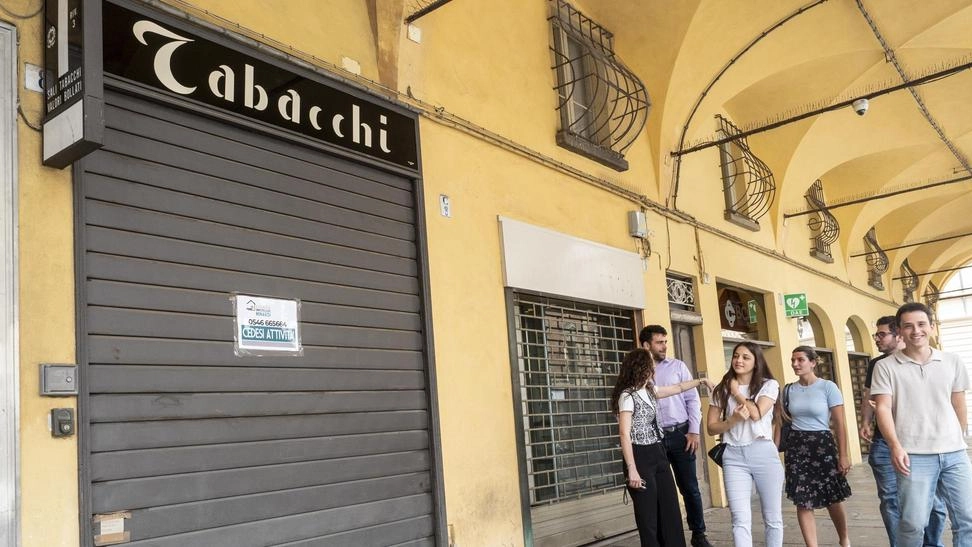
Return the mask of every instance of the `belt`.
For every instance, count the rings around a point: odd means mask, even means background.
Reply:
[[[683,428],[687,430],[688,424],[688,420],[683,422],[669,427],[662,427],[661,430],[665,433],[669,433],[674,432]]]

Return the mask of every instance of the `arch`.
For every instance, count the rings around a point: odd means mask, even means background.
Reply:
[[[853,315],[847,319],[845,326],[845,330],[850,336],[847,343],[847,351],[864,353],[870,351],[872,342],[870,340],[868,323],[857,315]]]
[[[835,343],[834,336],[835,330],[832,321],[823,308],[813,302],[808,304],[810,315],[806,318],[812,330],[813,340],[812,346],[835,349]]]

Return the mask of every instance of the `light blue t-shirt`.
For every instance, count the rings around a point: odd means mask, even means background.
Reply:
[[[789,412],[793,419],[793,429],[801,431],[819,431],[830,430],[830,408],[843,404],[843,399],[839,389],[834,382],[823,379],[817,379],[814,383],[808,386],[802,386],[798,381],[789,386],[789,401],[788,406]]]

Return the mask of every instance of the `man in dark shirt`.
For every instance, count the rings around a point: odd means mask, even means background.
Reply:
[[[896,330],[894,316],[883,316],[877,320],[875,332],[873,336],[877,347],[882,353],[868,362],[862,399],[860,436],[871,443],[868,460],[876,482],[882,519],[886,528],[891,547],[896,547],[896,532],[900,515],[897,492],[897,478],[890,456],[890,450],[878,427],[873,427],[874,409],[870,401],[870,389],[875,364],[892,353],[902,345]],[[945,524],[946,513],[943,501],[937,496],[925,532],[923,546],[933,546],[944,547],[941,539]]]

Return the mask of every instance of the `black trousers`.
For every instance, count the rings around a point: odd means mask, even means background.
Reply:
[[[629,487],[628,491],[633,503],[636,523],[638,528],[642,547],[685,547],[685,542],[681,515],[678,502],[676,488],[663,444],[660,442],[652,445],[633,445],[634,460],[638,473],[645,482],[645,489],[633,489]]]

